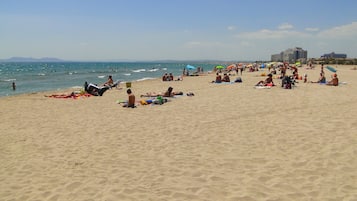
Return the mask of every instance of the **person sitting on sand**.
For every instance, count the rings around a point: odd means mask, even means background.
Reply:
[[[155,97],[159,96],[168,97],[174,97],[176,95],[183,95],[183,92],[173,92],[173,88],[171,87],[169,87],[168,90],[163,93],[157,93],[153,92],[144,94],[146,95],[141,95],[141,97]]]
[[[169,79],[170,79],[168,74],[166,72],[162,77],[162,81],[169,81]]]
[[[217,72],[216,74],[216,78],[214,82],[213,80],[212,83],[221,83],[222,82],[222,78],[220,74]]]
[[[272,78],[272,74],[268,74],[268,78],[266,80],[262,80],[258,82],[255,86],[274,86],[273,80]]]
[[[172,73],[169,73],[168,77],[168,81],[173,81],[174,79],[174,77]]]
[[[123,107],[134,108],[135,106],[135,96],[132,92],[131,89],[127,89],[128,99],[128,101],[124,103]]]
[[[337,74],[336,73],[332,76],[332,80],[331,80],[325,85],[334,86],[338,86],[339,82],[338,77],[337,79]]]
[[[326,79],[323,73],[320,73],[320,76],[317,82],[310,81],[312,82],[310,83],[322,83],[320,84],[325,83],[326,83]]]
[[[228,76],[225,72],[222,80],[222,82],[230,82],[230,79],[229,74]]]

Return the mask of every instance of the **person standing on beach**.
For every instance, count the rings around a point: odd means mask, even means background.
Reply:
[[[321,64],[321,72],[324,76],[324,64]]]
[[[16,89],[16,85],[15,82],[12,82],[12,88],[15,92]]]

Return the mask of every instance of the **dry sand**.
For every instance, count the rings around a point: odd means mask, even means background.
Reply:
[[[214,79],[214,74],[195,77],[185,77],[183,82],[164,82],[157,80],[133,83],[132,90],[139,101],[142,93],[164,91],[170,85],[177,91],[192,92],[196,95],[178,97],[163,105],[153,105],[139,106],[134,109],[123,108],[115,101],[127,99],[125,85],[122,90],[112,89],[100,97],[81,98],[76,100],[48,98],[49,92],[0,98],[0,201],[33,201],[37,200],[50,201],[92,201],[141,200],[145,201],[174,200],[216,201],[227,200],[247,201],[254,200],[293,200],[357,200],[357,70],[351,70],[352,66],[337,66],[340,82],[348,82],[337,87],[300,82],[293,90],[286,90],[278,86],[271,89],[253,89],[254,84],[265,78],[258,76],[263,72],[243,73],[241,84],[213,84],[208,82]],[[319,66],[314,71],[301,67],[299,74],[307,73],[309,80],[317,81],[319,72]],[[326,72],[328,80],[332,73]],[[280,80],[275,80],[276,84],[280,85]]]

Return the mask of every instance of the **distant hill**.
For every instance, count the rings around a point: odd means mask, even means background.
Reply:
[[[48,57],[40,58],[22,57],[10,57],[12,58],[0,60],[2,62],[62,62],[65,61],[57,58],[52,58]]]

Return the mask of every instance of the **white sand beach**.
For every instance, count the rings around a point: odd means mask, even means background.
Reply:
[[[273,81],[278,85],[269,89],[254,89],[255,83],[266,78],[259,75],[267,70],[252,73],[244,72],[242,76],[243,83],[229,84],[212,84],[215,74],[193,77],[184,77],[184,81],[163,82],[159,79],[132,83],[132,90],[137,100],[141,100],[140,94],[165,91],[171,85],[175,91],[193,92],[194,96],[183,96],[172,98],[164,105],[140,105],[135,108],[123,108],[117,101],[127,99],[126,88],[108,90],[103,96],[74,99],[60,99],[44,97],[52,92],[29,94],[0,98],[0,201],[69,201],[99,201],[147,200],[242,201],[326,200],[347,201],[357,200],[357,70],[351,70],[352,66],[335,66],[341,83],[338,87],[309,83],[304,83],[301,79],[292,90],[282,89],[278,78]],[[299,67],[299,74],[308,74],[309,82],[318,80],[320,70],[318,65],[314,71]],[[326,71],[327,79],[330,79],[331,72]]]

